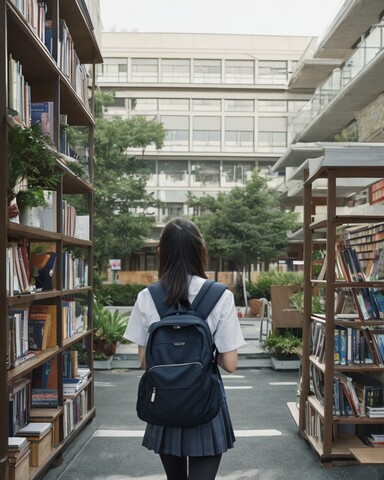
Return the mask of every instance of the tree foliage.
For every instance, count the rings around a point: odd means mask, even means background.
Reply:
[[[211,257],[230,259],[236,264],[238,271],[260,261],[268,264],[282,253],[288,242],[288,232],[293,229],[296,219],[296,214],[282,210],[279,205],[277,192],[268,189],[266,180],[255,171],[251,179],[245,187],[236,187],[227,193],[220,192],[216,198],[206,195],[199,198],[189,195],[189,205],[199,212],[194,218],[204,235]]]
[[[146,212],[149,207],[157,207],[158,203],[146,190],[146,178],[137,174],[137,162],[135,158],[127,153],[130,148],[141,148],[143,154],[147,146],[153,143],[158,150],[162,148],[166,132],[163,125],[141,116],[135,116],[128,120],[117,118],[108,121],[102,117],[103,107],[113,102],[113,94],[98,94],[95,99],[96,122],[94,136],[94,250],[95,262],[100,270],[105,267],[110,258],[126,258],[133,252],[144,246],[145,239],[149,237],[155,221],[153,217]]]

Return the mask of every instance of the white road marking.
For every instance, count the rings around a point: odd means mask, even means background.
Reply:
[[[228,386],[224,385],[224,389],[227,390],[238,390],[253,389],[253,386]]]
[[[269,385],[274,386],[278,386],[293,385],[297,385],[297,382],[269,382]]]
[[[94,385],[98,387],[115,387],[116,385],[109,382],[96,382],[98,381],[94,382]]]
[[[144,430],[97,430],[93,435],[94,437],[123,438],[141,438],[144,434]],[[262,429],[258,430],[235,430],[236,437],[264,437],[279,436],[283,433],[274,429]]]
[[[223,380],[228,379],[241,379],[246,377],[243,375],[222,375]]]

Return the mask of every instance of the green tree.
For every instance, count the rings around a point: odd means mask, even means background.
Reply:
[[[146,190],[146,177],[137,173],[138,165],[136,159],[127,153],[130,148],[141,148],[143,156],[146,147],[151,144],[155,144],[157,150],[162,148],[166,132],[162,124],[141,116],[135,116],[128,120],[117,118],[110,120],[104,119],[102,115],[103,107],[110,105],[114,97],[113,93],[102,94],[98,93],[95,98],[95,112],[96,120],[94,138],[94,253],[95,263],[101,271],[107,264],[109,258],[127,258],[132,252],[141,248],[150,234],[154,225],[155,220],[148,212],[148,208],[159,206],[157,201]],[[74,142],[81,142],[79,131],[71,132],[71,137]]]
[[[198,214],[194,219],[203,232],[211,256],[217,260],[221,258],[232,260],[235,264],[238,271],[249,269],[251,264],[263,262],[267,265],[282,253],[288,242],[288,232],[294,228],[296,221],[296,214],[282,210],[278,202],[278,193],[269,189],[266,180],[255,171],[245,187],[236,187],[227,193],[220,192],[216,199],[207,195],[199,198],[189,195],[189,204]]]

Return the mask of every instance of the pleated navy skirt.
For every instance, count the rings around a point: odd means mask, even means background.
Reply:
[[[217,416],[208,422],[196,426],[188,427],[166,427],[157,425],[147,424],[142,445],[156,453],[161,453],[178,456],[212,456],[221,454],[234,446],[235,437],[227,404],[226,399],[223,397],[221,408]]]

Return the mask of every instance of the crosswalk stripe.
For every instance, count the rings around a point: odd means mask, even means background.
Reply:
[[[224,388],[227,390],[238,390],[253,389],[253,386],[228,386],[224,385]]]
[[[242,379],[246,377],[243,375],[222,375],[223,380],[228,379]]]
[[[274,386],[278,386],[293,385],[297,385],[297,382],[269,382],[269,385]]]
[[[93,435],[94,437],[113,438],[141,438],[144,434],[144,430],[97,430]],[[235,434],[237,438],[244,437],[263,437],[278,436],[282,435],[282,432],[274,429],[264,429],[254,430],[251,429],[247,430],[235,430]]]

